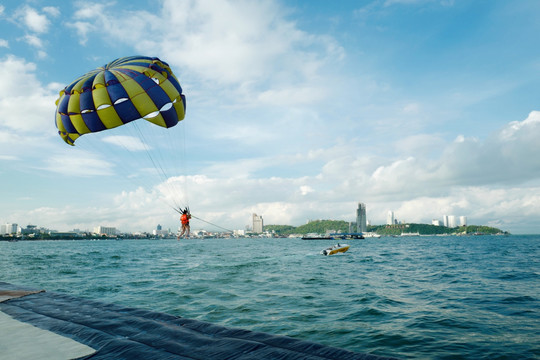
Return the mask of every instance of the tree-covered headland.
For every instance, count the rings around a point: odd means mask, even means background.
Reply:
[[[508,234],[500,229],[486,226],[472,225],[451,228],[444,226],[438,226],[427,224],[418,224],[413,223],[409,224],[383,225],[367,226],[367,232],[372,232],[382,236],[396,236],[412,234],[427,235],[477,235]],[[267,225],[263,227],[265,231],[273,232],[279,236],[288,236],[293,234],[304,235],[314,233],[319,234],[334,233],[348,233],[350,224],[349,222],[337,220],[315,220],[303,225],[296,227],[288,225]]]

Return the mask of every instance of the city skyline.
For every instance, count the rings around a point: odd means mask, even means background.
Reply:
[[[385,224],[388,208],[410,223],[430,223],[435,214],[466,214],[469,221],[503,229],[515,234],[540,233],[540,169],[538,163],[540,128],[540,42],[539,1],[389,0],[327,2],[300,0],[267,0],[252,2],[233,0],[104,2],[100,1],[23,0],[0,3],[0,189],[0,223],[45,224],[60,231],[103,224],[132,232],[153,228],[157,222],[170,229],[179,225],[177,208],[190,206],[194,228],[212,225],[240,230],[250,223],[245,214],[264,214],[265,223],[300,225],[307,219],[324,218],[351,221],[359,198],[369,209],[371,222]],[[187,100],[185,120],[162,133],[151,126],[118,127],[115,131],[84,135],[71,147],[59,137],[55,123],[55,102],[62,90],[76,78],[119,57],[141,54],[167,61],[180,83]]]
[[[367,216],[367,207],[363,202],[357,202],[358,206],[356,210],[356,215],[355,222],[349,221],[349,232],[366,233],[368,225],[379,225],[377,224],[371,224]],[[58,232],[57,230],[35,225],[27,225],[24,229],[20,224],[14,223],[9,223],[5,224],[0,224],[0,235],[19,234],[29,229],[36,229],[42,232]],[[250,219],[250,224],[246,225],[244,229],[229,230],[222,228],[226,232],[230,232],[243,235],[248,231],[257,234],[264,233],[264,223],[263,216],[253,213]],[[442,215],[442,226],[440,220],[436,219],[431,219],[431,225],[453,228],[460,226],[467,226],[467,217],[462,215],[459,218],[459,226],[458,224],[455,215]],[[93,230],[70,229],[68,232],[82,233],[91,233],[108,235],[112,235],[116,233],[131,233],[109,226],[97,225],[92,228]],[[169,228],[163,230],[162,224],[158,224],[151,230],[145,230],[136,233],[151,233],[154,235],[172,234],[181,230],[180,225],[176,230]],[[407,222],[403,222],[396,217],[393,211],[389,210],[387,218],[386,225],[407,224]],[[194,231],[201,231],[206,232],[206,230],[202,228]],[[273,225],[291,225],[289,224],[270,224]],[[307,223],[311,222],[317,220],[308,220]],[[474,224],[478,226],[483,224]]]

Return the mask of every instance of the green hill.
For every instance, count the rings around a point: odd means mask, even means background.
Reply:
[[[378,234],[383,235],[393,236],[410,233],[417,233],[421,235],[437,235],[446,234],[450,235],[465,234],[494,234],[507,233],[500,230],[501,229],[485,226],[471,225],[467,226],[452,228],[427,224],[420,224],[410,223],[412,224],[384,225],[372,226],[368,227],[368,231],[375,232]]]
[[[397,236],[408,233],[424,235],[435,235],[446,234],[450,235],[467,234],[509,234],[497,228],[485,226],[471,225],[463,227],[450,228],[443,226],[438,226],[427,224],[418,224],[412,223],[410,224],[388,225],[382,225],[368,226],[367,231],[376,233],[383,236]],[[279,236],[287,236],[293,234],[305,235],[311,233],[324,234],[329,231],[334,232],[349,232],[349,222],[338,220],[316,220],[300,226],[296,227],[288,225],[268,225],[264,226],[264,231],[272,231]]]
[[[303,235],[311,233],[324,234],[328,231],[332,230],[336,232],[349,232],[349,223],[345,221],[325,220],[316,220],[303,225],[297,227],[285,225],[268,225],[264,226],[264,231],[274,231],[278,235],[283,236],[287,236],[291,234],[298,234]]]

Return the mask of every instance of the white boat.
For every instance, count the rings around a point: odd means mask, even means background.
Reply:
[[[349,245],[345,244],[338,244],[332,246],[321,251],[320,253],[327,256],[329,255],[333,255],[338,253],[342,253],[346,252],[349,248]]]
[[[365,232],[367,233],[363,233],[364,238],[379,238],[382,236],[378,234],[373,232]]]

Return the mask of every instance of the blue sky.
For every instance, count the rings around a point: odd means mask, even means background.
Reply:
[[[178,227],[178,216],[170,207],[172,199],[191,208],[195,216],[229,229],[244,229],[253,212],[263,216],[265,224],[301,225],[310,219],[341,219],[353,222],[358,201],[366,204],[368,219],[374,224],[383,224],[390,209],[400,221],[429,223],[446,215],[467,216],[469,224],[495,226],[514,233],[540,233],[540,47],[539,1],[388,0],[384,1],[156,1],[66,1],[29,0],[0,3],[0,177],[2,192],[0,223],[35,224],[59,230],[92,229],[97,225],[114,226],[125,231],[151,231],[158,223],[171,228]],[[167,177],[158,177],[144,152],[128,150],[141,139],[127,129],[116,133],[128,141],[122,150],[107,143],[104,137],[85,135],[75,147],[68,146],[59,138],[54,124],[55,102],[59,92],[77,77],[118,57],[134,55],[156,56],[169,63],[181,83],[188,101],[186,119],[161,141],[151,128],[144,140],[153,150],[169,144],[162,154]],[[195,219],[191,227],[217,230]]]

